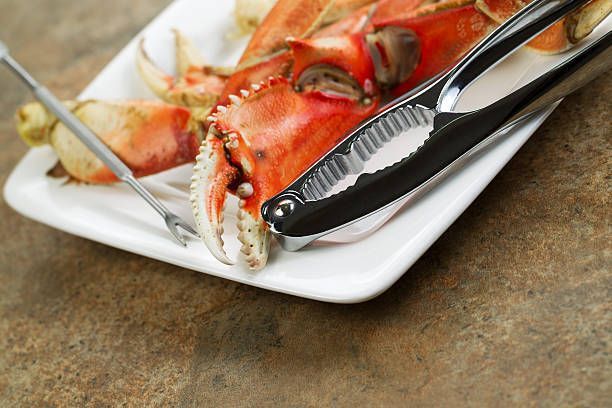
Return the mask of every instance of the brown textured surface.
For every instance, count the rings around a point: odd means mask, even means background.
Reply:
[[[611,326],[610,179],[611,166],[610,127],[612,81],[609,74],[566,100],[484,193],[401,280],[385,294],[363,305],[343,306],[318,303],[256,289],[174,267],[74,237],[20,217],[0,200],[0,405],[118,404],[229,405],[350,405],[358,401],[378,405],[535,405],[609,406],[612,396]],[[138,30],[164,7],[166,1],[34,1],[0,0],[0,37],[11,45],[15,56],[62,97],[73,97]],[[25,90],[0,69],[0,184],[27,149],[13,131],[11,116],[17,105],[28,100]]]

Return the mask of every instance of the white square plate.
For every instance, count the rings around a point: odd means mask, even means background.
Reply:
[[[466,167],[451,176],[419,200],[407,204],[386,223],[394,209],[385,216],[373,218],[295,253],[284,252],[274,244],[268,264],[263,271],[251,272],[240,262],[234,266],[226,266],[215,260],[201,242],[192,239],[186,249],[174,244],[158,215],[125,185],[102,186],[68,185],[44,175],[57,159],[50,148],[31,149],[10,175],[4,189],[6,201],[21,214],[61,230],[125,250],[201,272],[272,290],[323,301],[349,303],[364,301],[382,293],[403,275],[408,269],[459,216],[513,156],[551,112],[553,107],[545,113],[515,128],[472,160]],[[172,71],[174,46],[171,29],[177,26],[199,45],[208,61],[218,65],[230,65],[237,60],[246,42],[227,39],[227,33],[233,30],[232,1],[179,0],[174,2],[121,51],[83,92],[79,98],[117,99],[128,98],[153,98],[136,73],[134,57],[139,39],[144,36],[149,53],[165,69]],[[532,78],[560,61],[562,57],[545,57],[521,50],[484,77],[465,95],[463,107],[481,106]],[[192,218],[186,190],[192,167],[187,165],[143,180],[175,213],[188,220]],[[235,238],[235,200],[230,200],[226,222],[226,246],[230,255],[236,256],[240,245]],[[609,18],[592,38],[609,31]],[[419,140],[403,138],[404,148],[418,144]]]

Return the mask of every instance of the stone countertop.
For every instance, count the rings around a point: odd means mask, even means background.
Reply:
[[[130,404],[201,405],[349,405],[359,401],[371,405],[540,405],[605,406],[612,398],[610,289],[612,285],[610,238],[611,105],[612,77],[607,75],[567,99],[466,212],[390,290],[375,300],[356,306],[325,304],[249,287],[151,260],[60,232],[19,216],[0,199],[0,399],[2,405]],[[62,98],[74,97],[135,33],[168,4],[167,0],[95,2],[91,0],[35,2],[0,0],[0,37],[11,45],[15,57]],[[0,69],[0,184],[27,150],[14,131],[12,115],[18,105],[30,100],[25,89]]]

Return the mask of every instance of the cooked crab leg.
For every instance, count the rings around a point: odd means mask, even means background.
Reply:
[[[229,79],[224,90],[219,99],[219,104],[226,104],[230,95],[238,95],[240,91],[266,80],[271,76],[280,76],[287,77],[291,72],[292,57],[289,53],[287,38],[297,38],[304,39],[314,34],[324,25],[349,14],[356,9],[366,4],[376,3],[372,0],[300,0],[279,0],[266,17],[251,39],[234,73]],[[346,34],[343,30],[337,29],[334,35]]]
[[[194,160],[201,140],[199,124],[188,109],[159,102],[141,101],[117,102],[85,101],[66,103],[70,110],[119,156],[124,163],[139,177],[160,172]],[[116,176],[60,122],[38,103],[30,103],[19,109],[16,115],[17,128],[21,137],[31,146],[51,145],[56,153],[63,168],[73,179],[93,183],[110,183],[118,181]]]
[[[260,206],[269,196],[288,183],[317,158],[334,145],[336,139],[343,135],[338,130],[353,126],[373,113],[376,108],[376,104],[365,105],[358,101],[338,96],[331,98],[324,97],[315,90],[296,93],[292,84],[283,78],[269,81],[257,91],[224,109],[216,111],[216,119],[197,159],[192,188],[192,199],[197,226],[211,252],[222,262],[230,263],[222,247],[221,233],[222,215],[226,191],[232,192],[240,198],[238,219],[239,239],[243,243],[242,250],[251,269],[259,269],[264,266],[268,255],[269,233],[259,213]],[[222,141],[223,150],[219,150]],[[219,164],[227,160],[228,164]]]
[[[252,33],[262,22],[275,4],[276,0],[237,0],[234,9],[234,15],[235,21],[241,35]],[[359,8],[376,2],[378,0],[335,0],[329,12],[325,14],[322,22],[324,26],[345,18],[354,10]]]
[[[238,69],[242,69],[262,62],[278,53],[288,49],[285,41],[286,37],[308,38],[321,27],[346,17],[353,11],[361,7],[375,2],[375,0],[309,0],[305,1],[287,0],[278,0],[266,16],[252,37],[238,64]]]
[[[380,18],[372,22],[378,31],[384,27],[400,27],[414,32],[420,55],[419,63],[408,79],[391,91],[395,95],[401,95],[444,69],[449,67],[499,24],[521,9],[525,3],[518,0],[448,0],[418,8],[411,13],[414,16],[406,19],[388,19]],[[588,35],[612,10],[612,0],[594,0],[551,27],[529,43],[532,48],[548,53],[557,53],[565,51],[574,44]]]

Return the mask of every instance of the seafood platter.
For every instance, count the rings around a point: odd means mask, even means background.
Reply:
[[[338,144],[355,127],[450,68],[492,32],[530,2],[514,0],[240,0],[224,2],[177,0],[159,15],[111,61],[76,99],[63,103],[109,147],[156,197],[181,218],[192,221],[201,239],[190,237],[185,248],[174,244],[157,216],[58,120],[37,101],[20,107],[15,115],[18,133],[31,148],[9,177],[4,191],[7,202],[21,214],[56,228],[115,247],[197,271],[280,292],[329,302],[352,303],[374,298],[396,282],[477,197],[555,108],[554,104],[505,130],[504,137],[486,146],[462,166],[417,199],[398,201],[378,212],[324,236],[297,252],[283,251],[262,215],[262,207]],[[462,96],[457,109],[466,110],[484,106],[523,86],[609,32],[611,0],[593,0],[572,11],[482,76]],[[422,128],[405,132],[392,139],[366,163],[363,173],[373,172],[397,162],[423,144],[430,132],[425,121]],[[348,178],[336,187],[339,192],[356,180]]]

